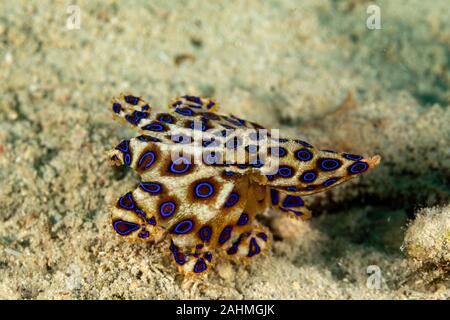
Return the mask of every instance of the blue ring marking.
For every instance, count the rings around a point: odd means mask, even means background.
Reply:
[[[238,118],[233,116],[233,118],[239,122],[241,126],[245,126],[246,120]]]
[[[238,163],[237,168],[242,169],[247,169],[248,167],[248,165],[244,164],[239,164]]]
[[[319,165],[322,170],[329,171],[335,170],[341,166],[341,162],[339,160],[331,158],[324,158],[319,160]]]
[[[274,176],[272,175],[266,175],[266,176],[269,181],[272,181],[274,178]]]
[[[125,196],[120,197],[119,202],[119,206],[126,210],[132,210],[135,208],[135,204],[131,194],[129,191]],[[131,203],[129,206],[124,203],[125,199],[125,197],[127,201]]]
[[[238,194],[234,192],[232,193],[231,193],[225,203],[226,208],[227,207],[231,207],[235,205],[238,202],[239,198],[239,194]]]
[[[237,222],[238,223],[236,224],[241,226],[247,224],[247,223],[249,219],[248,215],[246,213],[242,213]]]
[[[156,194],[160,192],[162,188],[160,184],[159,183],[149,182],[141,182],[139,185],[140,188],[146,192]]]
[[[264,232],[259,232],[256,236],[264,240],[265,241],[267,241],[268,237]]]
[[[252,161],[255,159],[251,159],[250,164],[251,166],[255,168],[259,168],[263,167],[265,163],[264,160],[262,160],[258,158],[258,159],[255,160],[257,161]]]
[[[141,217],[145,219],[146,218],[146,214],[140,209],[135,209],[135,212],[141,216]]]
[[[179,100],[175,102],[172,104],[172,107],[174,107],[178,106],[182,104],[182,101]]]
[[[214,190],[214,189],[213,185],[208,182],[200,182],[202,183],[198,183],[195,188],[195,195],[200,198],[208,198],[213,194]],[[204,194],[200,193],[200,188],[202,188],[206,186],[209,190],[207,194]]]
[[[125,116],[126,121],[127,121],[131,124],[136,125],[136,123],[137,123],[135,118],[128,114],[126,115]]]
[[[230,255],[235,254],[237,251],[239,243],[237,242],[235,243],[227,250],[227,254]]]
[[[230,177],[228,176],[233,176],[235,173],[231,171],[224,171],[223,173],[224,175]]]
[[[159,123],[151,123],[144,126],[141,128],[144,130],[146,130],[158,132],[164,131],[165,129],[163,125]]]
[[[194,225],[192,220],[188,219],[186,219],[178,223],[172,228],[172,232],[178,234],[183,234],[187,233],[192,230],[193,226]]]
[[[211,165],[219,163],[220,158],[219,157],[218,153],[217,155],[214,151],[212,152],[207,153],[205,157],[204,158],[205,163]]]
[[[206,107],[207,109],[211,109],[215,104],[215,102],[214,101],[210,101]]]
[[[245,122],[244,120],[233,117],[234,118],[226,117],[225,116],[225,120],[226,120],[230,123],[237,126],[242,126],[246,123]]]
[[[364,172],[368,169],[368,164],[364,162],[359,161],[354,163],[348,168],[348,171],[352,174],[356,174]],[[355,168],[357,167],[362,167],[360,168]]]
[[[286,149],[282,147],[272,147],[270,151],[271,151],[271,155],[277,157],[284,157],[287,153]]]
[[[207,241],[209,241],[212,235],[212,231],[211,227],[207,226],[205,226],[201,228],[198,233],[201,239],[202,240],[206,242]]]
[[[119,103],[113,103],[112,108],[113,112],[116,113],[120,113],[120,112],[122,109],[121,104]]]
[[[201,249],[205,246],[202,244],[197,244],[196,247],[196,249]]]
[[[183,253],[176,251],[178,252],[174,252],[174,257],[177,264],[182,265],[186,262],[186,255],[182,254]]]
[[[141,231],[145,233],[140,233],[139,232],[138,237],[144,239],[149,237],[150,233],[148,231],[144,230]]]
[[[207,130],[206,125],[206,123],[202,121],[201,122],[201,128],[198,127],[198,125],[196,127],[196,123],[198,124],[198,121],[190,121],[189,124],[189,128],[193,130],[198,130],[203,131],[203,132]]]
[[[222,244],[228,240],[230,239],[231,235],[232,227],[230,226],[226,226],[222,231],[220,235],[218,240],[220,244]]]
[[[203,104],[200,98],[196,96],[192,96],[186,95],[181,97],[183,98],[190,102],[194,102],[198,104],[203,105]],[[198,106],[194,106],[199,108],[201,107]]]
[[[289,186],[285,188],[287,189],[285,190],[290,191],[298,191],[298,188],[295,186]]]
[[[217,141],[213,138],[214,139],[206,140],[202,141],[202,146],[205,147],[211,146],[212,147],[217,147],[219,145],[219,141]]]
[[[127,140],[124,140],[122,141],[114,148],[120,151],[125,153],[129,151],[129,142],[131,141]]]
[[[222,130],[217,133],[217,134],[215,132],[215,135],[220,135],[223,137],[226,137],[230,135],[234,132],[234,128],[229,128]],[[223,124],[222,126],[224,126]]]
[[[212,256],[211,252],[205,252],[203,256],[204,258],[210,262],[211,262],[212,258]]]
[[[161,204],[159,212],[160,212],[161,216],[166,217],[168,217],[172,215],[176,209],[176,204],[172,201],[168,201]]]
[[[159,116],[158,120],[162,122],[168,123],[172,123],[174,122],[174,118],[171,115],[167,114],[163,114]]]
[[[150,109],[149,105],[147,104],[141,107],[141,111],[145,111]]]
[[[300,149],[295,152],[295,156],[298,160],[303,161],[307,161],[311,160],[313,156],[311,152],[309,150],[305,149]]]
[[[250,241],[249,251],[248,253],[248,257],[251,257],[260,253],[261,250],[257,243],[256,239],[253,236]]]
[[[131,162],[131,155],[129,153],[125,153],[127,154],[124,154],[123,158],[124,160],[124,164],[128,166],[130,166]]]
[[[140,99],[138,98],[140,97],[131,96],[133,95],[127,95],[129,96],[125,96],[125,100],[126,102],[131,104],[133,105],[137,105]]]
[[[172,253],[173,251],[174,258],[177,264],[182,265],[186,262],[186,255],[185,255],[178,251],[178,249],[173,242],[172,240],[169,248]]]
[[[155,161],[155,153],[151,151],[147,151],[141,156],[138,162],[138,167],[141,167],[142,165],[142,164],[146,158],[151,157],[151,160],[145,165],[144,170],[148,169]]]
[[[216,114],[209,112],[204,112],[203,114],[203,118],[209,120],[219,120],[220,118]]]
[[[362,159],[364,158],[360,155],[357,155],[346,153],[343,154],[344,158],[345,158],[349,160],[357,161]]]
[[[161,142],[161,140],[157,138],[147,135],[141,135],[137,137],[137,139],[143,142],[151,142],[149,141],[156,142]]]
[[[282,206],[286,208],[293,207],[295,207],[304,205],[304,203],[300,196],[294,196],[288,195],[284,200]]]
[[[302,140],[297,139],[293,141],[296,142],[296,143],[306,147],[312,148],[313,146],[310,144]]]
[[[138,111],[134,111],[133,113],[133,117],[135,118],[134,122],[135,122],[134,124],[138,123],[141,119],[144,119],[148,117],[149,115],[149,113],[145,112]]]
[[[259,146],[255,145],[249,145],[245,147],[245,150],[248,152],[253,154],[258,152],[259,150]]]
[[[185,144],[187,144],[191,143],[191,137],[186,135],[180,134],[176,135],[172,135],[171,137],[171,140],[176,143]]]
[[[226,143],[226,147],[229,149],[235,149],[241,145],[242,143],[241,139],[240,139],[237,137],[233,137],[233,138],[227,141]]]
[[[199,273],[203,272],[207,268],[206,264],[203,259],[204,258],[199,258],[194,267],[194,271],[195,273]]]
[[[314,181],[317,177],[317,174],[313,171],[306,171],[301,175],[300,179],[305,182],[310,182]]]
[[[113,227],[115,230],[119,235],[127,235],[139,229],[140,227],[140,225],[138,224],[122,220],[117,220],[113,222]],[[120,227],[121,226],[125,226],[126,229],[125,230],[121,230]]]
[[[186,172],[191,168],[190,160],[184,157],[179,157],[179,158],[172,162],[169,168],[169,171],[176,174],[181,174]],[[176,169],[175,166],[179,165],[180,160],[183,160],[184,167],[180,169]]]
[[[273,205],[277,205],[279,200],[279,194],[278,190],[274,189],[270,189],[271,196],[271,200]]]
[[[258,130],[257,132],[251,132],[249,135],[250,139],[254,141],[258,141],[263,139],[267,137],[267,135],[260,134]]]
[[[209,147],[207,146],[215,141],[213,140],[206,140],[202,141],[202,146],[205,147]]]
[[[150,217],[152,218],[146,220],[147,223],[151,225],[156,225],[156,220],[154,216]]]
[[[193,114],[194,114],[192,110],[186,107],[184,108],[176,108],[175,111],[176,112],[179,114],[183,115],[184,116],[193,116]]]
[[[326,187],[327,187],[337,182],[337,179],[333,178],[329,178],[331,179],[326,180],[322,185]]]
[[[293,174],[293,169],[287,166],[280,166],[278,170],[278,174],[279,176],[287,178],[292,176]]]
[[[314,190],[314,186],[308,186],[304,189],[308,191]]]

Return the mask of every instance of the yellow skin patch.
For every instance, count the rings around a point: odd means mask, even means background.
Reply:
[[[140,131],[141,135],[121,142],[108,154],[112,164],[129,166],[140,176],[141,182],[137,188],[120,197],[110,209],[112,227],[119,236],[136,241],[160,241],[166,237],[170,239],[170,253],[181,272],[192,274],[205,274],[218,259],[224,257],[249,260],[261,254],[269,247],[271,236],[267,229],[254,218],[271,206],[292,218],[305,220],[312,215],[301,196],[324,191],[370,170],[380,162],[380,156],[364,157],[352,154],[320,150],[302,140],[279,138],[275,132],[249,121],[217,113],[217,103],[211,99],[192,96],[179,97],[171,101],[168,112],[153,113],[150,105],[141,98],[130,94],[123,94],[112,100],[111,110],[114,116]]]

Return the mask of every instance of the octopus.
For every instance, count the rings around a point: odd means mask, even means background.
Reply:
[[[304,199],[308,195],[325,191],[368,171],[380,163],[380,156],[365,157],[350,153],[317,149],[304,140],[281,138],[276,130],[270,130],[256,123],[233,116],[218,113],[218,104],[214,99],[187,95],[172,99],[166,112],[154,112],[152,107],[141,97],[130,94],[122,94],[112,99],[110,109],[115,118],[127,123],[140,132],[135,138],[123,140],[107,153],[112,165],[131,167],[140,178],[139,186],[119,197],[110,209],[112,230],[120,237],[135,241],[157,243],[167,239],[167,253],[181,272],[185,274],[205,274],[219,261],[225,257],[239,261],[250,261],[264,253],[269,248],[272,237],[268,229],[257,220],[256,216],[272,208],[295,219],[306,220],[312,215]]]

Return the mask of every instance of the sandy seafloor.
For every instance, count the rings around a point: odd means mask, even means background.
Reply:
[[[0,5],[0,299],[413,299],[449,299],[450,187],[450,21],[448,17],[448,0],[420,1],[375,1],[381,9],[382,30],[366,29],[367,6],[373,2],[360,0],[214,1],[4,1]],[[281,129],[284,136],[302,138],[321,148],[383,156],[381,165],[367,174],[330,192],[307,198],[316,216],[308,222],[294,222],[275,212],[267,212],[262,222],[270,227],[276,239],[268,253],[247,265],[221,261],[206,278],[184,279],[166,257],[167,243],[150,246],[129,243],[116,238],[108,222],[108,205],[137,184],[137,177],[130,171],[110,167],[104,152],[125,138],[136,135],[131,129],[114,121],[108,109],[111,97],[128,90],[147,99],[156,110],[163,110],[171,98],[186,93],[215,97],[221,104],[221,111]],[[82,9],[80,29],[66,29],[67,5],[76,4]],[[381,273],[380,287],[367,285],[369,265]]]

